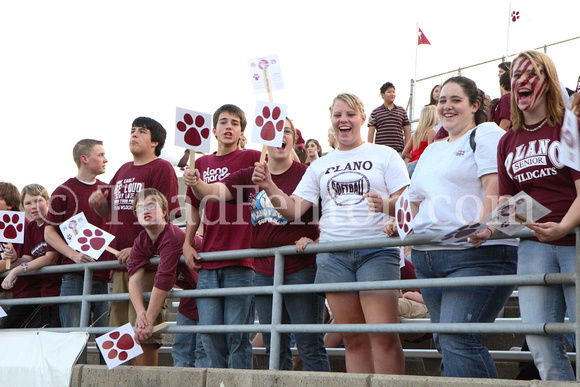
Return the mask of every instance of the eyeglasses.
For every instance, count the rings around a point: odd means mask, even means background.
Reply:
[[[284,134],[292,134],[294,133],[293,129],[289,128],[284,128]]]
[[[141,213],[145,212],[145,210],[149,211],[153,211],[156,209],[157,205],[158,204],[153,203],[151,203],[145,206],[141,205],[136,206],[136,211],[137,213]]]

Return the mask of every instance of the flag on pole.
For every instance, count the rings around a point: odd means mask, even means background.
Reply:
[[[418,45],[424,44],[431,45],[431,44],[427,38],[421,30],[419,27],[418,32]]]

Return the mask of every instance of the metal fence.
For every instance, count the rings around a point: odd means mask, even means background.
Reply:
[[[444,323],[380,324],[281,324],[283,294],[313,292],[337,292],[386,289],[441,288],[472,286],[509,285],[523,286],[533,285],[575,284],[577,303],[580,298],[580,287],[577,283],[580,261],[580,228],[576,228],[576,273],[552,273],[541,275],[515,275],[385,281],[296,285],[284,285],[284,256],[296,255],[295,245],[274,248],[238,250],[206,253],[200,253],[202,259],[208,261],[231,260],[252,257],[275,257],[273,286],[264,286],[195,290],[174,290],[167,294],[169,298],[200,297],[212,297],[232,295],[272,294],[272,324],[168,326],[162,332],[173,333],[199,332],[204,333],[247,332],[271,332],[269,369],[277,371],[279,363],[280,334],[294,332],[326,332],[401,333],[482,333],[539,334],[575,334],[575,348],[580,346],[580,336],[577,323],[523,323],[519,322],[491,323]],[[0,299],[0,306],[57,303],[81,302],[81,328],[45,328],[50,331],[61,332],[81,331],[96,334],[104,334],[112,329],[108,327],[89,327],[90,302],[130,300],[129,293],[92,295],[92,270],[115,269],[124,266],[114,261],[85,264],[50,266],[25,275],[75,272],[84,271],[83,295],[20,299]],[[334,252],[355,249],[427,244],[435,237],[410,235],[402,242],[399,237],[365,239],[340,242],[310,244],[305,248],[304,253]],[[577,350],[575,355],[577,380],[580,381],[580,354]],[[518,232],[514,237],[522,238],[531,236],[530,230]],[[580,308],[575,307],[576,321],[579,321]],[[160,261],[157,257],[150,260],[153,265]],[[146,299],[152,293],[144,293]],[[6,329],[5,332],[20,330]],[[502,239],[497,235],[492,239]]]

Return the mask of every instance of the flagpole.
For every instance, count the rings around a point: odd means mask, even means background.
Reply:
[[[511,12],[512,14],[511,2],[509,3],[508,18],[507,33],[506,46],[505,57],[504,61],[507,61],[507,59],[509,51],[509,40],[511,21]]]
[[[414,114],[415,100],[416,90],[417,82],[416,84],[417,76],[417,67],[418,59],[417,61],[418,53],[418,45],[419,47],[418,41],[419,31],[418,22],[416,23],[415,42],[415,66],[414,70],[413,87],[412,92],[411,113],[411,121],[415,120],[414,119]]]

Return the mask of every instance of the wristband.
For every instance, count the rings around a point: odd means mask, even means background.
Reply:
[[[20,265],[23,270],[24,273],[27,273],[28,272],[28,268],[27,263],[23,263]]]
[[[490,232],[490,237],[493,236],[494,233],[492,229],[488,226],[487,228]]]

